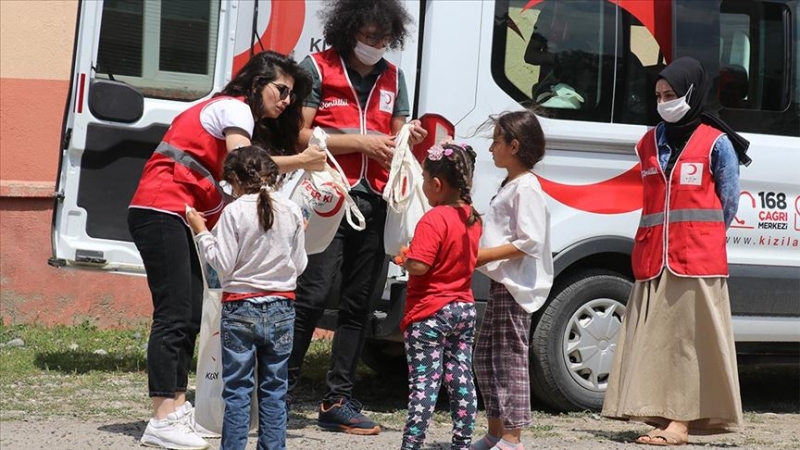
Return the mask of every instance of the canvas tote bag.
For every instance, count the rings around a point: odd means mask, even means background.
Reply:
[[[386,253],[390,255],[398,255],[403,246],[408,246],[413,236],[415,228],[420,219],[430,208],[426,197],[422,189],[423,179],[421,166],[413,154],[408,143],[410,136],[410,125],[403,126],[396,138],[396,143],[388,180],[383,192],[383,198],[387,203],[387,215],[384,230],[384,245]]]
[[[333,155],[327,149],[327,133],[317,126],[313,131],[309,144],[317,145],[327,153],[327,157],[331,165],[326,165],[323,171],[305,171],[301,176],[290,195],[290,199],[300,206],[303,216],[308,221],[305,236],[305,245],[307,254],[311,255],[323,252],[331,243],[344,215],[349,225],[360,232],[367,226],[364,217],[349,194],[350,188],[345,174]]]
[[[198,248],[198,257],[203,268],[204,294],[202,309],[201,329],[199,335],[199,350],[196,369],[195,420],[198,424],[210,431],[221,434],[225,405],[222,395],[224,384],[222,377],[221,344],[221,324],[222,290],[215,272],[206,262]],[[256,380],[251,403],[250,422],[250,429],[258,428],[257,373],[257,368],[254,372]]]

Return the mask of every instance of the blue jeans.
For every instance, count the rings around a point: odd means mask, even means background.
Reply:
[[[293,302],[282,297],[262,297],[253,300],[267,301],[261,304],[247,301],[223,302],[221,320],[223,381],[224,379],[223,397],[225,404],[221,444],[221,449],[228,450],[245,449],[247,445],[250,420],[251,398],[255,385],[254,371],[257,366],[259,417],[258,450],[285,450],[287,415],[285,405],[288,374],[288,359],[292,349],[295,313]]]

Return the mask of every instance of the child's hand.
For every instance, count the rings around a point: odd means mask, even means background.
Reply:
[[[191,228],[196,235],[207,230],[206,224],[206,220],[202,214],[198,212],[192,207],[186,205],[186,218]]]
[[[409,247],[407,246],[402,246],[399,254],[395,256],[393,260],[395,264],[399,266],[403,266],[405,262],[407,255],[409,251]]]
[[[485,265],[488,261],[486,249],[482,248],[479,248],[477,255],[476,268]]]

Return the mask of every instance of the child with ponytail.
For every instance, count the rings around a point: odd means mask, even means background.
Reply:
[[[195,239],[205,260],[218,272],[223,291],[221,324],[223,393],[225,404],[221,448],[228,450],[245,449],[248,439],[252,391],[258,386],[259,416],[258,449],[285,449],[287,418],[285,404],[288,375],[288,359],[292,349],[295,310],[293,303],[297,277],[302,273],[307,263],[304,241],[304,225],[299,206],[271,190],[278,176],[278,168],[265,149],[255,146],[247,146],[235,150],[228,154],[223,167],[223,179],[231,185],[237,198],[224,209],[218,222],[211,232],[207,230],[204,218],[195,209],[188,208],[187,219],[196,235]],[[254,375],[257,366],[257,379]]]
[[[477,259],[478,244],[481,234],[481,219],[473,207],[470,194],[475,163],[475,153],[470,146],[446,142],[430,148],[423,164],[423,190],[432,209],[423,216],[417,226],[408,252],[399,256],[409,275],[404,318],[400,324],[404,334],[409,373],[409,400],[408,417],[403,435],[402,450],[422,449],[427,428],[433,413],[440,384],[444,380],[448,393],[453,424],[452,449],[468,449],[474,429],[477,407],[471,367],[473,338],[476,318],[471,282]]]

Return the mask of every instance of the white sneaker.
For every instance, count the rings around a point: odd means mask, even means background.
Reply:
[[[145,446],[160,447],[176,450],[203,450],[209,447],[208,443],[196,433],[194,429],[176,412],[169,414],[164,420],[150,419],[140,442]]]
[[[195,409],[189,401],[185,401],[184,405],[182,410],[179,410],[179,415],[182,411],[188,423],[197,433],[197,434],[203,438],[210,439],[221,438],[221,434],[215,432],[207,429],[195,421]]]

